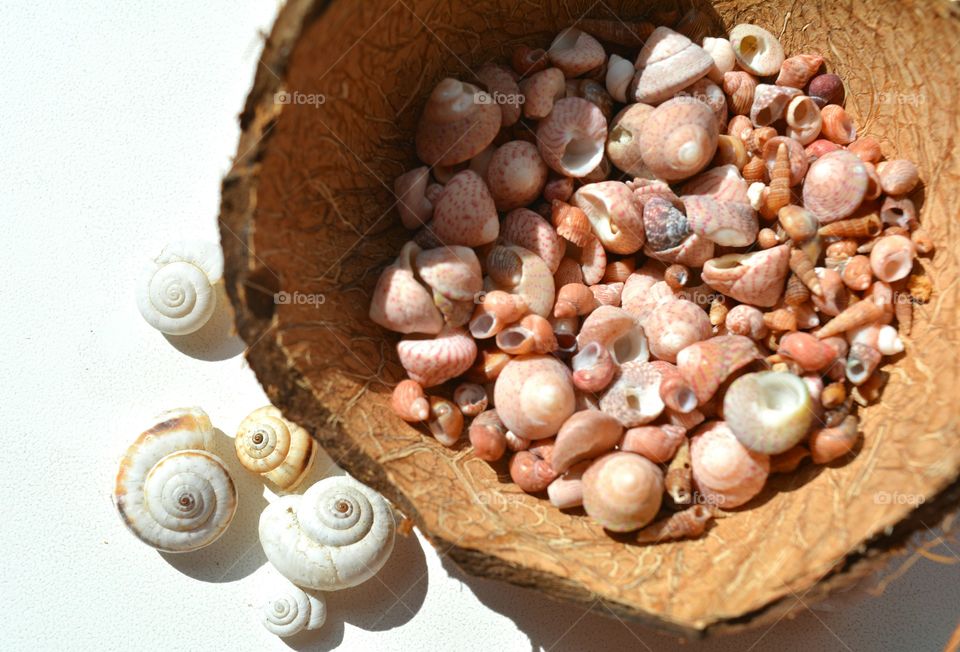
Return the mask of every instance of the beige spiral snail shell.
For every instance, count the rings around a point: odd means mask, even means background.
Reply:
[[[235,440],[235,450],[240,463],[248,470],[262,475],[282,490],[292,490],[301,482],[310,469],[316,454],[317,444],[305,429],[283,417],[280,410],[272,406],[265,406],[253,411],[241,422]]]
[[[167,244],[160,253],[146,264],[142,271],[136,293],[137,304],[142,317],[154,328],[169,335],[186,335],[198,330],[209,321],[216,307],[217,296],[215,287],[222,277],[223,269],[223,256],[219,246],[204,241],[183,241]]]

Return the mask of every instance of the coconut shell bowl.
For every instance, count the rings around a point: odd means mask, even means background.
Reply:
[[[960,325],[958,200],[960,196],[960,78],[960,15],[955,3],[884,0],[880,2],[720,2],[697,5],[700,35],[724,36],[736,23],[756,23],[779,36],[787,53],[819,52],[847,84],[846,108],[862,131],[878,139],[885,154],[914,160],[922,182],[913,194],[922,223],[937,244],[936,255],[921,262],[935,289],[931,301],[917,308],[905,352],[886,363],[883,398],[860,412],[863,442],[852,455],[825,466],[805,464],[793,473],[772,476],[765,491],[741,509],[731,510],[699,539],[642,546],[607,533],[580,512],[565,512],[513,485],[504,461],[492,464],[476,458],[465,436],[457,447],[445,448],[426,432],[398,419],[388,406],[393,386],[405,376],[395,354],[398,336],[369,321],[368,306],[377,277],[410,237],[398,218],[392,180],[418,165],[412,137],[428,94],[447,75],[476,83],[472,71],[489,61],[508,62],[515,46],[546,47],[558,32],[584,18],[676,25],[691,8],[689,2],[494,1],[290,0],[278,14],[240,118],[241,135],[234,165],[223,182],[220,221],[227,287],[250,364],[274,405],[313,433],[346,471],[385,494],[434,545],[471,573],[532,587],[556,599],[580,603],[691,637],[775,620],[802,595],[807,604],[878,566],[915,532],[935,524],[957,505],[960,462]],[[285,101],[295,92],[308,101]]]

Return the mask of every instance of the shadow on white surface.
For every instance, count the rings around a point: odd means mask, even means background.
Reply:
[[[234,325],[234,313],[222,281],[216,284],[217,301],[214,313],[205,325],[193,333],[186,335],[163,335],[172,346],[182,353],[195,359],[207,361],[219,361],[229,359],[243,352],[246,344],[236,333]]]

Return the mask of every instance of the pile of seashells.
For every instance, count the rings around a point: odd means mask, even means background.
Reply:
[[[491,463],[509,455],[509,475],[524,492],[546,494],[559,509],[579,508],[610,532],[633,532],[644,542],[699,536],[719,510],[744,505],[762,490],[770,473],[791,472],[809,456],[816,465],[836,461],[856,448],[860,434],[854,405],[876,400],[883,383],[882,358],[904,351],[899,334],[910,331],[913,303],[929,300],[929,280],[913,271],[915,258],[934,249],[908,196],[919,183],[917,166],[905,159],[883,160],[878,141],[858,133],[843,105],[844,85],[817,54],[786,56],[776,36],[753,24],[739,24],[724,38],[703,38],[701,45],[664,26],[650,32],[634,61],[606,51],[618,45],[594,20],[593,35],[573,26],[560,33],[546,51],[523,46],[514,52],[511,67],[488,63],[476,73],[479,85],[446,78],[431,91],[416,132],[416,153],[424,164],[395,179],[401,223],[416,234],[379,278],[368,313],[375,323],[404,335],[396,350],[408,377],[395,387],[391,407],[406,422],[423,422],[446,447],[458,444],[467,418],[474,455]]]

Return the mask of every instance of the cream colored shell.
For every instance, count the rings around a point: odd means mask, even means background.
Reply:
[[[127,450],[120,463],[113,495],[114,503],[122,519],[131,532],[148,545],[166,552],[188,552],[210,544],[222,535],[232,520],[237,506],[237,495],[231,476],[221,460],[210,452],[213,430],[209,417],[200,408],[182,408],[169,411],[159,416],[154,426],[142,433]]]
[[[159,254],[144,266],[137,287],[137,305],[142,316],[151,326],[164,333],[174,335],[184,335],[197,331],[210,319],[216,307],[217,295],[215,286],[220,281],[223,271],[223,256],[219,245],[201,241],[181,241],[168,244]]]
[[[299,586],[319,590],[338,590],[355,586],[371,578],[385,563],[393,549],[395,534],[395,522],[391,507],[380,494],[349,477],[337,476],[324,479],[307,489],[303,495],[284,496],[271,503],[261,514],[259,525],[260,541],[267,558],[280,573]]]
[[[280,410],[272,406],[265,406],[255,410],[242,421],[235,439],[235,449],[240,463],[248,470],[260,474],[284,491],[292,490],[300,483],[309,471],[316,456],[317,444],[305,429],[283,417]]]
[[[327,612],[325,596],[317,591],[306,591],[284,580],[284,584],[273,589],[268,600],[262,604],[260,614],[262,623],[267,630],[278,636],[285,637],[294,635],[305,630],[314,630],[319,628],[325,623]]]

